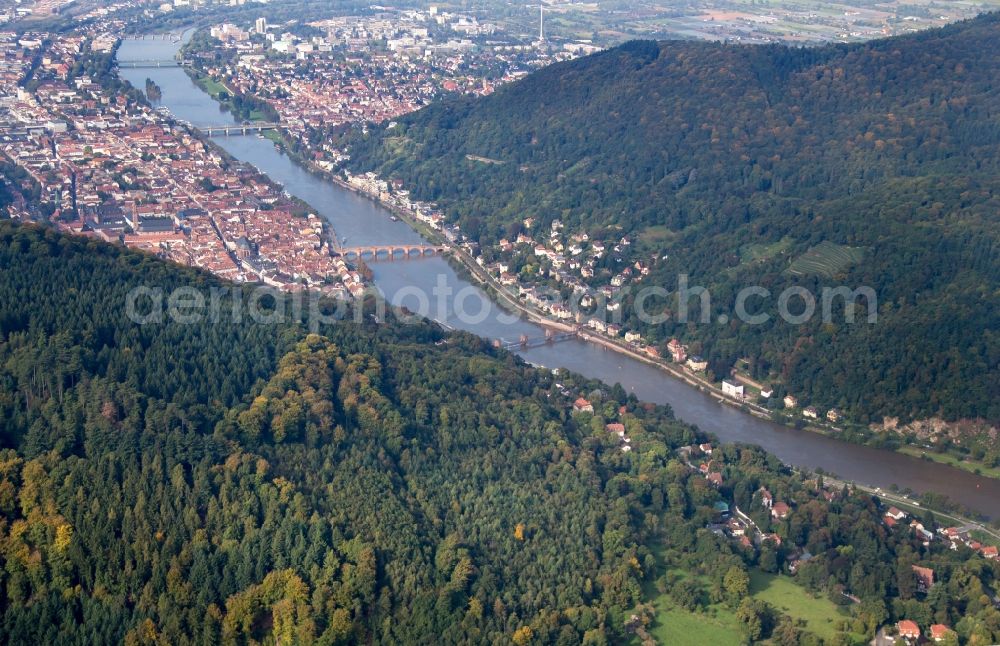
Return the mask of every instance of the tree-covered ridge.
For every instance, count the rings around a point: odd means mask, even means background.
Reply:
[[[745,617],[748,638],[772,636],[781,643],[818,643],[771,607],[743,601],[739,587],[751,566],[774,572],[805,548],[816,556],[798,577],[810,589],[842,600],[844,590],[864,600],[846,612],[842,633],[865,633],[884,620],[905,617],[953,623],[964,638],[1000,638],[1000,616],[989,602],[998,564],[938,542],[926,547],[905,527],[885,528],[877,502],[865,495],[831,491],[786,471],[776,459],[750,447],[717,447],[710,464],[725,482],[720,489],[687,464],[678,448],[703,439],[660,407],[644,405],[617,388],[535,369],[469,335],[446,335],[432,325],[342,321],[308,334],[306,321],[267,325],[224,317],[190,326],[166,321],[137,326],[122,315],[131,288],[228,287],[210,276],[111,246],[5,222],[0,233],[0,430],[5,447],[0,452],[0,639],[6,643],[519,643],[601,644],[626,637],[625,623],[653,579],[686,605],[722,599]],[[722,500],[737,504],[782,543],[745,550],[706,529]],[[913,563],[935,567],[943,587],[932,599],[914,593]],[[785,519],[770,519],[758,493],[763,486],[795,510]],[[594,405],[594,413],[571,413],[573,399],[583,393]],[[623,424],[634,450],[625,452],[609,423]],[[664,567],[694,574],[686,583],[664,573]],[[240,289],[222,298],[227,312]]]
[[[0,357],[5,450],[2,540],[4,631],[8,639],[148,642],[277,640],[279,634],[331,643],[372,638],[412,642],[441,633],[449,641],[492,641],[553,610],[570,613],[555,623],[579,634],[615,634],[607,609],[637,602],[640,529],[627,504],[617,511],[600,483],[628,470],[612,445],[600,459],[567,414],[540,396],[552,380],[509,358],[502,361],[478,353],[486,347],[469,337],[450,338],[440,349],[428,344],[442,335],[428,326],[364,326],[346,322],[311,337],[296,325],[260,325],[220,320],[215,323],[133,325],[123,316],[127,292],[135,286],[220,288],[213,278],[101,244],[6,224],[0,234],[4,292]],[[648,420],[690,440],[692,432],[675,425],[661,412]],[[601,546],[606,531],[616,536],[614,552]]]
[[[993,71],[999,63],[1000,16],[992,14],[941,29],[861,44],[802,48],[683,42],[635,42],[582,59],[550,66],[483,99],[455,98],[352,138],[352,168],[402,180],[416,198],[437,201],[488,249],[521,230],[522,218],[533,217],[542,233],[555,218],[602,241],[629,235],[634,245],[625,259],[652,262],[652,274],[641,283],[675,289],[679,273],[712,290],[714,313],[732,317],[733,297],[745,285],[762,285],[776,295],[789,285],[803,285],[818,294],[821,285],[875,286],[880,317],[878,325],[821,325],[820,316],[804,326],[686,325],[672,319],[656,327],[643,326],[627,305],[625,323],[661,345],[674,336],[694,345],[720,379],[738,359],[746,359],[755,378],[776,381],[820,408],[838,407],[865,422],[883,415],[1000,418],[1000,340],[996,336],[1000,275],[998,227],[1000,100]],[[809,272],[808,254],[825,242],[849,251],[849,262]],[[615,271],[616,254],[609,254],[591,283],[605,285]],[[477,164],[467,156],[500,160],[502,164]],[[665,313],[675,314],[675,300],[660,304]]]

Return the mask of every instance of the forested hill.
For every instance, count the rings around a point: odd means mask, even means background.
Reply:
[[[880,321],[872,326],[820,325],[819,317],[804,326],[681,325],[673,320],[643,332],[661,345],[675,335],[703,352],[718,378],[743,357],[759,380],[773,380],[818,407],[841,407],[862,421],[885,415],[1000,418],[1000,343],[996,330],[1000,282],[1000,96],[1000,16],[991,14],[935,31],[860,44],[797,48],[693,42],[633,42],[589,57],[548,67],[483,99],[461,98],[438,103],[352,140],[352,170],[374,170],[398,180],[418,198],[437,201],[487,248],[519,230],[522,217],[535,217],[535,236],[547,237],[548,223],[559,217],[570,231],[584,231],[598,239],[634,238],[627,260],[655,261],[646,283],[674,288],[681,273],[713,289],[715,313],[732,315],[732,294],[745,285],[762,284],[776,294],[789,285],[869,285],[878,289]],[[616,269],[611,258],[591,282],[605,285]],[[811,252],[830,262],[791,264]]]
[[[865,642],[882,622],[907,618],[952,624],[967,643],[994,643],[1000,635],[1000,615],[989,602],[1000,565],[966,548],[953,552],[942,540],[925,547],[904,522],[892,531],[875,499],[790,473],[772,456],[748,447],[718,446],[705,458],[676,450],[701,438],[662,408],[640,403],[619,388],[535,369],[471,336],[445,334],[434,325],[389,320],[324,324],[309,334],[307,320],[267,324],[227,314],[249,306],[243,288],[118,247],[0,221],[0,636],[2,644],[150,644],[543,643],[600,645],[628,640],[627,619],[657,622],[649,596],[667,590],[674,605],[669,622],[689,611],[727,605],[749,641],[771,637],[781,644],[820,644],[780,611],[747,595],[750,568],[776,573],[805,549],[815,556],[796,575],[803,588],[841,600],[845,591],[863,600],[843,611],[837,643]],[[199,322],[159,321],[138,325],[125,316],[130,291],[140,286],[167,297],[179,286],[219,303]],[[772,539],[749,549],[707,529],[722,503],[740,505]],[[935,568],[938,593],[918,599],[913,564]],[[792,509],[775,519],[761,496],[764,487]],[[706,460],[716,484],[683,462],[682,454]],[[595,411],[572,413],[573,401],[587,396]],[[932,514],[924,514],[929,532],[937,528]]]

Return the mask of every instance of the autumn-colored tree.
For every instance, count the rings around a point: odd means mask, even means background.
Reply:
[[[533,638],[533,630],[528,626],[522,626],[515,631],[512,637],[513,642],[517,646],[525,646],[531,642]]]

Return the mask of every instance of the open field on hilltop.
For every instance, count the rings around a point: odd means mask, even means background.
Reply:
[[[814,275],[831,278],[844,271],[862,260],[864,256],[863,250],[825,241],[810,249],[792,263],[788,270],[790,274],[799,276]]]

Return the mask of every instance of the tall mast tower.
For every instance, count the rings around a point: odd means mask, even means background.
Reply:
[[[545,42],[544,25],[544,4],[540,4],[539,9],[539,42]]]

